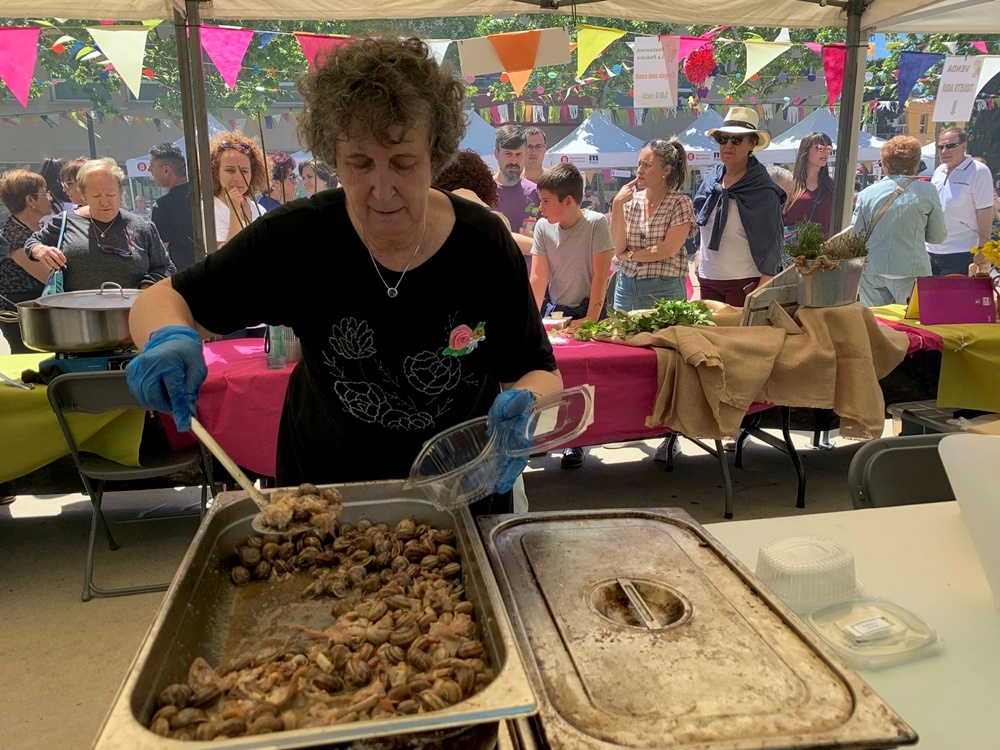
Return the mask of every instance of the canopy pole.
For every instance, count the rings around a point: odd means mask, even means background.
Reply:
[[[867,32],[863,33],[860,27],[867,0],[848,0],[846,9],[848,16],[846,43],[846,56],[838,131],[835,173],[835,195],[831,231],[837,232],[850,224],[853,211],[853,190],[855,181],[863,96],[864,75],[867,55]]]
[[[209,136],[203,63],[200,41],[200,21],[199,0],[185,0],[186,19],[176,8],[174,13],[175,33],[180,71],[180,84],[188,178],[191,185],[190,197],[196,261],[204,259],[206,254],[216,250],[214,209],[209,148]]]

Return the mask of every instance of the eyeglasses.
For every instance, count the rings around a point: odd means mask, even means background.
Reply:
[[[219,145],[221,149],[238,149],[246,153],[250,153],[252,149],[250,145],[246,143],[241,143],[229,141],[221,141]]]
[[[735,136],[720,134],[715,134],[713,137],[716,142],[721,145],[725,145],[731,143],[735,146],[740,146],[747,137],[748,136]]]
[[[643,148],[650,147],[654,148],[658,147],[662,144],[667,143],[662,139],[651,139],[643,144]]]
[[[51,194],[49,190],[45,189],[34,194],[36,198],[37,197],[42,197],[42,196],[50,198]]]
[[[72,186],[77,184],[75,180],[67,180],[69,181],[65,181],[61,182],[62,187],[65,189],[69,189],[71,185]]]
[[[820,143],[816,143],[813,147],[816,151],[823,152],[829,151],[831,152],[835,149],[832,145],[828,145]]]
[[[526,150],[531,151],[543,150],[546,149],[546,144],[536,144],[532,145],[530,144],[526,146]]]
[[[131,258],[134,254],[133,250],[136,247],[131,235],[126,232],[126,240],[128,245],[128,249],[124,249],[117,247],[98,243],[98,247],[104,252],[108,254],[114,254],[124,258]]]
[[[937,144],[937,150],[950,150],[954,149],[958,147],[963,144],[957,142],[948,142],[950,143]]]

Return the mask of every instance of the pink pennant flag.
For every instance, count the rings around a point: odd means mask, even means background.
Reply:
[[[846,45],[842,43],[823,45],[822,52],[829,101],[832,105],[841,94],[846,60]]]
[[[23,107],[27,107],[31,84],[38,54],[39,27],[9,27],[0,29],[0,78]]]
[[[345,36],[333,36],[299,33],[294,33],[296,38],[308,63],[311,72],[315,72],[323,63],[327,55],[333,50],[352,41],[353,37]]]
[[[211,60],[215,65],[227,86],[232,91],[235,87],[237,78],[242,66],[242,62],[255,32],[253,29],[246,29],[223,27],[201,26],[200,31],[201,45]]]
[[[812,42],[804,42],[803,44],[809,49],[818,55],[822,56],[822,46],[820,43]]]
[[[973,41],[971,43],[974,48],[983,53],[987,53],[987,47],[985,41]]]
[[[681,36],[679,42],[679,46],[677,55],[677,59],[682,61],[691,53],[710,43],[710,39],[699,37],[691,37]]]

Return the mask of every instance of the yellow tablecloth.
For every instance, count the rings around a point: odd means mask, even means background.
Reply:
[[[69,453],[68,447],[48,400],[46,387],[37,386],[29,392],[0,382],[0,481],[7,481],[31,472]],[[137,410],[96,415],[78,414],[68,415],[68,421],[81,449],[130,466],[139,466],[139,447],[142,434],[144,413]],[[52,355],[39,353],[0,356],[0,372],[18,380],[24,369],[37,369],[38,362]]]
[[[905,319],[905,308],[902,304],[871,308],[876,316],[915,328],[923,328],[941,336],[943,343],[943,354],[938,386],[937,403],[939,407],[973,409],[1000,413],[1000,389],[997,376],[1000,372],[1000,324],[965,324],[924,326],[913,320]]]

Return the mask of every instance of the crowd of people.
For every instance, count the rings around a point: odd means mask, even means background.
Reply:
[[[149,173],[165,192],[148,208],[136,199],[132,212],[123,208],[124,176],[112,159],[46,161],[39,174],[14,169],[0,177],[0,196],[12,215],[0,231],[9,248],[0,259],[0,293],[15,302],[37,297],[50,272],[63,272],[65,290],[93,288],[108,280],[142,290],[131,315],[133,338],[142,351],[128,367],[129,386],[146,405],[170,413],[185,428],[206,373],[201,340],[261,323],[291,326],[302,343],[302,360],[292,373],[282,415],[277,464],[279,485],[404,477],[424,441],[445,428],[488,413],[492,429],[512,429],[529,418],[531,402],[560,388],[561,380],[541,318],[554,312],[569,317],[571,327],[614,310],[650,309],[658,299],[688,299],[694,275],[702,298],[739,306],[789,262],[782,248],[795,224],[813,220],[827,236],[835,230],[834,188],[828,167],[835,146],[827,135],[813,132],[802,140],[792,170],[768,169],[754,156],[771,142],[754,108],[732,106],[721,125],[707,133],[718,143],[720,163],[706,171],[692,198],[686,192],[689,158],[677,139],[650,139],[637,155],[636,174],[606,203],[578,167],[565,163],[545,168],[545,130],[509,124],[496,128],[494,173],[475,152],[457,150],[464,128],[463,87],[418,39],[361,39],[337,49],[304,80],[300,136],[314,157],[297,164],[287,152],[264,152],[258,140],[238,132],[219,132],[209,144],[217,246],[196,263],[185,157],[172,143],[152,148]],[[966,132],[951,127],[938,137],[940,164],[929,184],[916,179],[921,144],[908,136],[892,138],[881,150],[882,179],[857,195],[853,229],[869,237],[870,257],[860,292],[865,305],[904,302],[916,276],[967,272],[970,248],[989,235],[996,210],[990,170],[967,154]],[[480,510],[508,510],[524,458],[512,459]],[[339,280],[336,295],[309,293],[301,268],[315,279]],[[583,465],[583,451],[569,448],[562,457],[565,469]],[[23,346],[8,324],[2,329],[16,352]],[[400,320],[420,321],[399,337]],[[275,253],[276,247],[295,247],[294,254]]]

